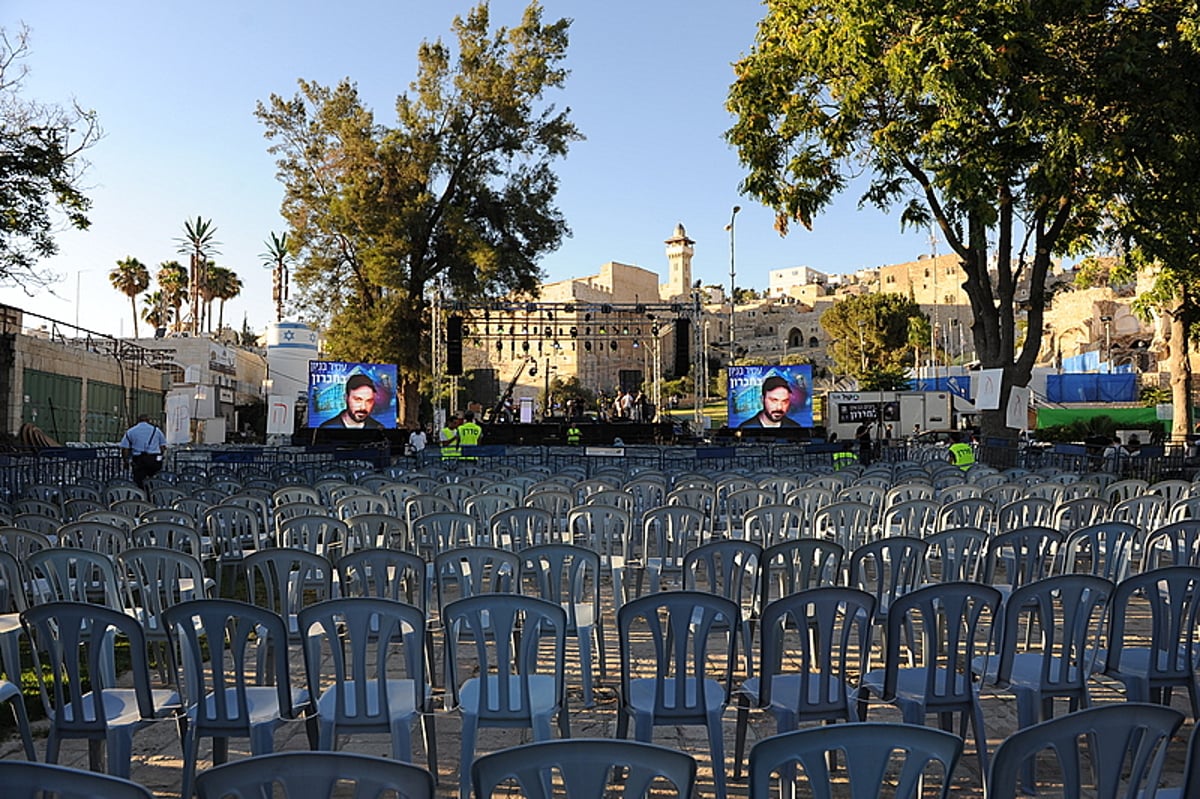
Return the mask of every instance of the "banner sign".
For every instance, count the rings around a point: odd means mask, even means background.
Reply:
[[[812,400],[812,366],[807,365],[731,366],[726,369],[728,384],[728,427],[742,429],[797,428],[813,426]]]
[[[359,429],[395,429],[397,422],[397,367],[393,364],[378,364],[331,361],[309,361],[307,424],[310,428],[317,427]]]

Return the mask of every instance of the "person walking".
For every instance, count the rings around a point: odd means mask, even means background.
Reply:
[[[137,423],[126,431],[120,443],[124,462],[131,467],[133,480],[139,488],[145,489],[145,480],[161,471],[166,449],[165,435],[161,429],[150,422],[149,414],[139,414]]]

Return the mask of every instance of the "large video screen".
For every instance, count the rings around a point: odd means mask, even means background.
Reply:
[[[741,429],[808,428],[813,427],[812,394],[812,365],[788,365],[756,366],[731,366],[726,368],[728,383],[728,427]]]
[[[358,429],[394,429],[397,424],[397,367],[393,364],[378,364],[332,361],[309,361],[307,425],[311,428]]]

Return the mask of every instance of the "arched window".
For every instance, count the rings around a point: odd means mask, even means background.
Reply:
[[[803,346],[803,334],[798,328],[791,328],[787,337],[787,346],[790,348],[797,348]]]
[[[815,335],[809,338],[808,346],[811,348],[815,348],[819,347],[820,341]]]

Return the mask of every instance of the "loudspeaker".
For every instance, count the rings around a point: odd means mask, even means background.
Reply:
[[[458,315],[452,315],[447,319],[446,348],[446,354],[447,374],[452,375],[463,375],[463,318]]]
[[[674,374],[677,378],[688,374],[691,368],[690,357],[690,340],[691,336],[690,325],[690,320],[686,318],[678,318],[675,323],[675,351]]]

